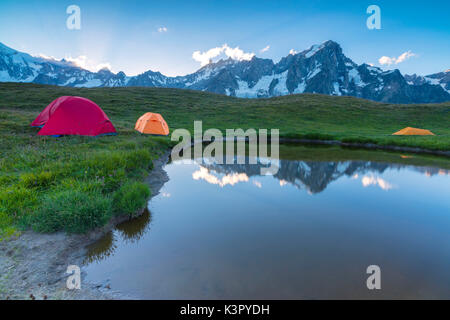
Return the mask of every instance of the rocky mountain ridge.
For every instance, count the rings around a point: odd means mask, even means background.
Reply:
[[[114,73],[107,69],[94,72],[83,69],[68,61],[36,57],[12,49],[0,43],[0,82],[26,82],[75,87],[115,87],[132,86],[165,87],[197,90],[248,98],[271,97],[291,94],[316,93],[339,96],[351,96],[389,103],[434,103],[450,101],[450,70],[428,76],[402,75],[399,70],[382,71],[382,69],[365,64],[358,65],[349,58],[345,56],[339,44],[333,41],[327,41],[302,52],[288,55],[276,63],[269,59],[254,57],[250,60],[234,60],[230,58],[206,65],[194,73],[184,76],[170,77],[150,70],[136,76],[128,76],[123,72]]]

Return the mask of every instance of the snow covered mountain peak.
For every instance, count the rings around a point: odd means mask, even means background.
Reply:
[[[306,58],[310,58],[321,50],[327,47],[331,49],[332,50],[337,50],[341,52],[342,52],[342,50],[339,44],[331,40],[329,40],[319,45],[314,45],[312,46],[308,49],[298,54],[305,56]]]

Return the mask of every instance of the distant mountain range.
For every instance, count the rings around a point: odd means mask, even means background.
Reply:
[[[14,50],[0,43],[0,82],[24,82],[75,87],[113,87],[132,86],[165,87],[197,90],[248,98],[270,97],[283,95],[303,93],[318,93],[339,96],[351,96],[389,103],[434,103],[450,101],[450,70],[426,76],[402,75],[399,70],[383,71],[382,69],[365,64],[358,65],[344,55],[339,44],[333,41],[327,41],[302,52],[288,55],[275,64],[272,60],[254,57],[250,60],[237,61],[230,58],[206,65],[194,73],[184,76],[168,77],[158,72],[148,71],[136,76],[128,76],[123,72],[113,73],[107,69],[93,72],[83,69],[66,60],[56,60],[33,56]]]

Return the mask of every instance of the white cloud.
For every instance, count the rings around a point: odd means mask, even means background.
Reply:
[[[74,58],[72,58],[71,56],[67,56],[66,55],[65,60],[71,62],[77,66],[82,68],[87,69],[87,56],[82,55]]]
[[[102,70],[103,69],[107,69],[111,71],[112,69],[111,64],[107,62],[105,63],[101,63],[96,66],[96,71]]]
[[[398,57],[393,57],[383,56],[378,60],[381,65],[388,65],[397,64],[401,63],[410,58],[416,56],[416,54],[411,52],[412,51],[408,51],[403,53]]]
[[[247,60],[251,60],[255,54],[253,53],[247,53],[242,50],[238,47],[232,48],[225,44],[221,47],[212,48],[205,52],[197,51],[193,52],[192,57],[195,60],[201,63],[201,66],[204,66],[210,63],[212,59],[219,56],[223,54],[228,57],[238,61]]]
[[[69,55],[66,55],[64,59],[64,60],[71,63],[76,66],[93,72],[97,72],[102,69],[107,69],[111,71],[112,71],[112,67],[110,63],[109,62],[105,62],[97,63],[86,56],[85,55],[81,55],[77,57],[73,57]],[[61,62],[63,59],[59,59],[52,56],[48,56],[44,54],[40,54],[36,56],[35,56],[43,59],[56,61],[57,62]]]
[[[201,66],[207,65],[210,61],[211,59],[216,57],[220,55],[223,51],[223,47],[218,47],[210,49],[209,50],[205,52],[195,51],[192,56],[193,59],[201,63]]]
[[[111,71],[112,71],[112,67],[110,63],[108,62],[96,63],[88,58],[87,56],[83,55],[74,58],[70,56],[66,56],[65,60],[70,62],[79,67],[93,72],[97,72],[102,69],[107,69]]]
[[[391,65],[395,63],[395,59],[396,59],[395,57],[391,58],[386,56],[384,56],[379,59],[379,63],[382,65]]]
[[[232,59],[241,61],[242,60],[251,60],[255,54],[253,53],[246,53],[238,47],[232,48],[225,45],[225,54],[227,57],[231,57]]]
[[[36,56],[34,57],[42,58],[48,60],[52,60],[59,61],[58,59],[52,56],[48,56],[44,54],[41,53]]]
[[[270,49],[270,45],[268,45],[259,51],[262,53],[266,52]]]
[[[290,56],[291,55],[294,55],[298,53],[296,50],[292,49],[289,51]]]
[[[158,30],[159,33],[163,33],[168,31],[168,29],[167,28],[163,26],[164,27],[159,27]]]
[[[396,64],[403,62],[411,57],[413,57],[417,55],[411,52],[412,51],[407,51],[400,55],[397,59]]]

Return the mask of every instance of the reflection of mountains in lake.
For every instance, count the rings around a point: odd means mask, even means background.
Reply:
[[[283,183],[290,183],[299,188],[305,188],[312,193],[319,193],[326,189],[330,183],[344,176],[351,177],[357,174],[377,173],[381,174],[387,169],[401,169],[406,167],[430,176],[442,173],[448,174],[448,172],[439,168],[417,167],[413,167],[405,165],[376,162],[366,161],[343,161],[327,162],[279,160],[279,171],[273,176]],[[245,174],[249,177],[254,176],[260,176],[260,169],[267,166],[267,164],[248,164],[247,160],[245,164],[228,164],[206,163],[201,164],[202,167],[212,170],[220,174]]]

